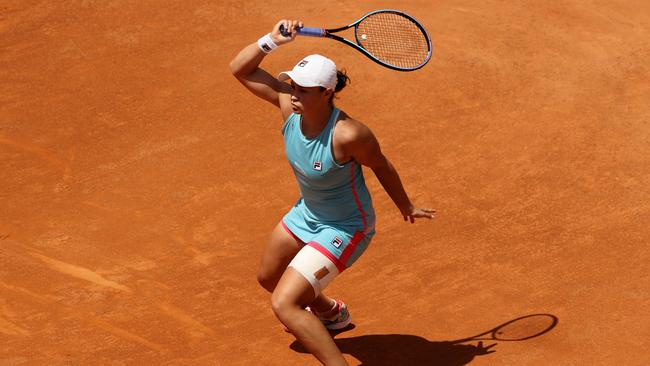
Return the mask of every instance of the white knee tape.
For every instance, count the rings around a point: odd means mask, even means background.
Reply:
[[[327,286],[339,273],[338,269],[330,259],[316,249],[306,244],[298,253],[288,265],[297,271],[302,274],[313,287],[316,295],[323,291]]]

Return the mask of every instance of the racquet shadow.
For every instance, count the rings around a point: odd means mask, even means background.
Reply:
[[[335,342],[342,353],[351,355],[361,362],[360,366],[460,366],[469,364],[475,358],[497,351],[492,347],[496,346],[495,340],[489,341],[484,345],[482,341],[472,337],[451,341],[431,341],[419,336],[402,334],[374,334],[345,338],[335,338]],[[291,350],[302,353],[309,353],[297,340],[290,345]],[[555,322],[551,328],[534,336],[539,336],[551,330],[556,324]],[[342,332],[331,333],[335,337]],[[470,341],[476,344],[465,344]],[[346,330],[354,329],[354,325]]]

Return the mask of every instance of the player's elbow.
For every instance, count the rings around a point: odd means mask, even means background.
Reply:
[[[252,68],[245,63],[247,62],[242,61],[239,57],[235,57],[229,64],[229,68],[233,76],[240,80],[245,79],[253,72],[255,68]]]
[[[229,64],[229,68],[233,76],[237,77],[235,78],[239,78],[241,77],[242,69],[241,65],[238,63],[236,59],[233,59]]]

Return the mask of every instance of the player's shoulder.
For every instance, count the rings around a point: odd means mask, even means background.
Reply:
[[[344,144],[359,142],[364,140],[372,136],[371,130],[362,122],[354,118],[353,118],[343,111],[340,111],[334,133],[335,138],[339,143]]]

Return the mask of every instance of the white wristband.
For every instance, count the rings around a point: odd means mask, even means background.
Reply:
[[[258,45],[263,52],[268,54],[278,47],[278,46],[273,40],[270,35],[270,33],[267,34],[263,36],[257,41]]]

